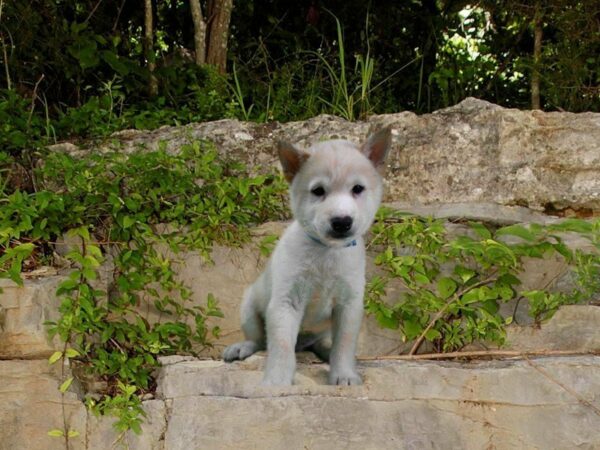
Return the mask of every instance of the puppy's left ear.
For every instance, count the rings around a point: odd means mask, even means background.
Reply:
[[[305,161],[309,158],[309,154],[299,149],[290,143],[283,141],[278,141],[277,146],[279,157],[286,180],[291,183],[294,177],[298,172]]]
[[[383,165],[391,147],[392,137],[390,127],[386,127],[369,136],[366,142],[361,146],[361,152],[371,161],[375,168],[380,169]]]

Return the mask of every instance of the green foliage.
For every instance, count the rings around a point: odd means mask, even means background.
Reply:
[[[13,154],[18,150],[30,148],[38,146],[44,139],[52,136],[52,130],[38,114],[31,110],[32,106],[31,102],[18,95],[14,90],[5,90],[0,90],[0,150]]]
[[[438,50],[438,62],[434,71],[429,74],[428,82],[437,88],[444,106],[449,106],[457,103],[467,96],[480,96],[495,75],[498,65],[497,57],[492,53],[489,45],[486,41],[486,35],[489,31],[490,13],[481,8],[466,7],[457,14],[458,20],[456,26],[442,33]],[[515,82],[524,75],[519,73],[515,78]]]
[[[145,413],[142,408],[141,400],[137,394],[137,390],[136,386],[125,384],[120,381],[117,382],[118,393],[113,396],[106,396],[99,403],[91,398],[87,398],[86,405],[97,415],[104,415],[108,414],[116,416],[117,420],[114,425],[117,431],[123,433],[128,430],[133,430],[137,435],[141,434],[141,424]]]
[[[320,96],[319,100],[329,107],[333,113],[351,121],[357,118],[365,119],[372,112],[369,101],[374,68],[374,60],[367,51],[366,55],[356,55],[356,62],[355,71],[357,75],[354,88],[352,90],[346,65],[346,57],[342,25],[336,16],[328,10],[335,20],[337,33],[337,62],[335,66],[329,62],[327,58],[318,52],[312,52],[323,66],[329,78],[331,85],[331,101]],[[368,14],[367,16],[367,30],[368,28]]]
[[[300,120],[327,112],[350,118],[363,118],[370,114],[411,110],[426,113],[473,95],[509,107],[530,107],[530,73],[539,68],[543,108],[573,111],[599,110],[600,104],[598,93],[600,34],[597,28],[597,2],[591,0],[539,2],[543,25],[542,59],[534,65],[532,57],[534,4],[505,1],[478,3],[470,6],[460,1],[434,2],[362,2],[354,0],[331,6],[331,13],[315,2],[293,4],[256,0],[237,5],[231,18],[229,68],[237,67],[226,77],[208,66],[198,67],[193,61],[194,42],[189,7],[187,2],[160,2],[155,5],[155,46],[149,58],[145,55],[143,41],[143,9],[120,4],[121,0],[105,0],[93,6],[80,0],[42,0],[38,2],[3,2],[0,54],[3,68],[0,72],[0,86],[7,89],[0,97],[0,149],[25,148],[32,142],[75,136],[102,136],[122,128],[153,128],[163,125],[232,117],[262,121]],[[158,94],[149,96],[147,59],[154,60]]]
[[[98,412],[117,412],[119,429],[139,429],[139,395],[153,389],[152,371],[158,366],[158,356],[176,353],[193,353],[211,345],[211,339],[219,334],[219,326],[209,324],[208,319],[222,317],[217,300],[210,294],[203,305],[191,305],[191,289],[178,279],[176,272],[184,251],[197,251],[208,260],[213,243],[237,245],[249,239],[249,226],[285,217],[285,183],[279,175],[249,175],[243,165],[220,159],[214,147],[206,143],[196,141],[182,146],[178,154],[170,154],[164,149],[151,151],[92,153],[79,159],[60,152],[47,154],[36,174],[38,191],[30,193],[19,190],[2,193],[0,213],[0,263],[3,274],[19,282],[23,261],[35,252],[52,254],[52,245],[65,231],[80,244],[64,256],[73,269],[57,290],[61,303],[59,320],[48,324],[51,335],[59,335],[68,349],[52,356],[50,363],[65,358],[72,359],[78,367],[107,382],[108,389],[97,403]],[[99,269],[109,254],[112,261],[114,283],[108,293],[98,289]],[[71,382],[67,379],[61,388],[67,390]]]
[[[529,313],[537,322],[550,317],[560,305],[578,303],[589,299],[599,289],[600,263],[600,220],[592,223],[579,220],[564,221],[560,224],[544,227],[533,224],[528,227],[513,225],[493,230],[480,223],[470,223],[469,234],[449,237],[441,220],[411,216],[382,208],[373,229],[374,237],[371,244],[380,250],[375,262],[383,269],[383,274],[372,279],[367,286],[366,310],[375,316],[382,327],[400,330],[403,340],[425,339],[432,342],[439,351],[455,351],[475,341],[489,341],[500,345],[505,337],[504,327],[513,320],[513,316],[503,316],[500,311],[500,304],[525,299],[529,301]],[[525,258],[544,258],[555,255],[571,266],[576,286],[571,292],[553,292],[546,288],[534,291],[522,291],[519,276]],[[559,233],[579,233],[588,238],[598,251],[588,253],[568,249]],[[401,284],[401,294],[390,303],[384,298],[392,281]]]

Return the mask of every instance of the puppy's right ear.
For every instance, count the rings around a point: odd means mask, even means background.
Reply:
[[[297,148],[290,143],[278,140],[277,145],[279,157],[285,177],[288,182],[291,182],[300,169],[303,163],[309,158],[309,154]]]

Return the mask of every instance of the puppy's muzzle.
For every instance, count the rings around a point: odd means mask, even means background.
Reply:
[[[344,238],[349,236],[353,223],[352,217],[348,216],[341,217],[336,217],[332,218],[330,222],[331,226],[331,236],[335,238]]]

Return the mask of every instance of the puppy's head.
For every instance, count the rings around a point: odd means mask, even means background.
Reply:
[[[280,142],[278,146],[279,156],[285,176],[290,184],[291,206],[294,216],[309,235],[326,245],[334,247],[343,247],[365,233],[371,225],[381,200],[382,192],[382,182],[379,171],[383,166],[391,145],[391,132],[388,127],[369,137],[363,145],[359,146],[345,140],[334,140],[317,143],[307,150],[303,150],[285,142]]]

